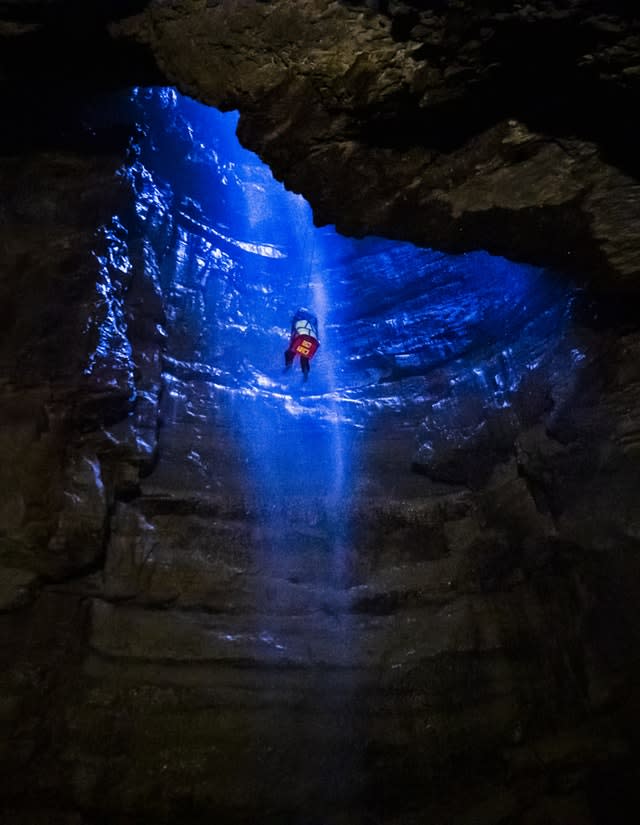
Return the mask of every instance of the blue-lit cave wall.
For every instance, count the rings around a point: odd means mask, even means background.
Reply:
[[[14,822],[98,822],[377,823],[576,822],[611,825],[609,799],[625,776],[621,798],[637,784],[638,517],[638,394],[640,347],[636,330],[596,317],[604,308],[560,275],[478,253],[455,257],[377,238],[349,239],[313,225],[310,208],[299,195],[286,191],[234,137],[236,115],[213,111],[168,89],[136,89],[86,107],[83,117],[63,118],[74,140],[25,158],[3,157],[6,198],[2,410],[0,617],[3,622],[0,705],[10,727],[2,768]],[[321,345],[306,383],[298,366],[283,371],[291,317],[301,304],[317,312]]]
[[[170,417],[182,409],[189,417],[225,415],[243,460],[256,465],[245,482],[258,488],[267,475],[283,495],[296,474],[308,479],[314,493],[342,492],[345,473],[351,477],[349,488],[376,491],[375,471],[392,473],[398,494],[421,493],[426,482],[480,485],[498,463],[512,455],[517,432],[560,406],[583,356],[580,334],[571,325],[577,294],[566,281],[545,270],[519,265],[479,252],[456,257],[374,238],[355,240],[339,236],[329,227],[314,227],[310,208],[300,196],[286,191],[256,156],[242,149],[234,135],[237,115],[216,112],[168,89],[136,89],[125,106],[140,128],[131,145],[130,163],[121,171],[135,191],[136,205],[129,232],[144,239],[146,266],[153,272],[165,303],[163,372],[166,391],[174,400]],[[292,312],[306,304],[319,316],[321,345],[308,383],[303,384],[298,370],[281,374]],[[199,444],[192,444],[186,455],[201,461],[202,483],[212,482]],[[112,316],[99,335],[115,342],[118,325]]]

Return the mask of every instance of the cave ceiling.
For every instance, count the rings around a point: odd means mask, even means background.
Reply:
[[[375,234],[453,252],[479,249],[564,271],[599,288],[634,291],[640,269],[640,191],[636,150],[638,135],[633,116],[640,86],[640,18],[633,3],[577,0],[507,4],[502,2],[344,2],[271,0],[124,0],[85,5],[66,0],[4,1],[0,4],[1,73],[5,100],[51,98],[41,87],[56,84],[60,98],[79,89],[163,83],[215,107],[240,110],[239,138],[270,165],[276,177],[311,201],[317,224],[332,223],[346,235]]]

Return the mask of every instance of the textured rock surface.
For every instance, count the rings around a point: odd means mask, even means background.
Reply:
[[[247,479],[265,445],[250,424],[244,434],[234,389],[247,389],[240,357],[234,383],[223,362],[234,338],[234,294],[216,291],[233,250],[223,239],[207,289],[199,289],[199,256],[211,238],[185,210],[185,199],[223,198],[223,189],[196,188],[204,162],[184,127],[157,139],[180,165],[182,193],[129,149],[130,126],[68,103],[37,137],[30,132],[39,115],[11,108],[0,154],[1,211],[0,468],[0,791],[3,820],[12,823],[196,822],[399,823],[624,825],[638,805],[638,540],[640,338],[624,307],[577,302],[570,331],[542,340],[543,358],[508,393],[474,378],[458,383],[476,338],[448,338],[436,363],[401,340],[393,357],[349,367],[373,376],[347,398],[383,411],[369,418],[352,494],[337,503],[329,493],[275,502],[264,489],[247,491]],[[278,174],[313,198],[319,218],[455,249],[479,246],[534,261],[573,259],[580,274],[625,291],[637,268],[633,134],[618,127],[635,85],[635,31],[625,4],[570,3],[471,13],[468,4],[184,3],[120,6],[91,27],[140,11],[117,29],[119,37],[146,39],[167,75],[195,94],[245,111],[241,133],[271,160]],[[14,82],[32,46],[58,42],[77,48],[84,24],[60,26],[67,3],[3,3],[4,75]],[[548,62],[539,90],[525,47],[530,29],[544,37]],[[509,376],[492,354],[475,353],[482,375]],[[205,337],[211,304],[222,307],[218,339]],[[510,332],[510,346],[529,341],[526,315]],[[78,52],[71,48],[54,72],[72,77]],[[370,319],[356,318],[358,346],[376,329]],[[88,79],[100,76],[86,42],[81,53]],[[265,439],[297,438],[285,421]],[[382,329],[395,308],[383,303],[375,320]],[[390,302],[391,288],[382,279],[375,287]],[[242,451],[247,435],[257,454]],[[312,433],[324,450],[322,426]]]
[[[59,0],[54,3],[5,3],[2,9],[3,66],[7,88],[49,60],[56,79],[67,84],[81,70],[85,83],[122,83],[163,77],[185,92],[212,105],[241,110],[240,137],[269,163],[278,177],[311,200],[318,222],[334,223],[344,232],[401,238],[449,251],[484,249],[513,259],[554,266],[606,287],[614,280],[618,289],[635,290],[640,263],[636,227],[639,220],[637,129],[632,115],[640,84],[640,22],[632,3],[578,0],[507,5],[502,3],[330,2],[326,0],[221,2],[185,0],[131,0],[79,12],[75,4]]]
[[[630,117],[639,90],[640,22],[630,6],[603,2],[531,3],[507,7],[501,3],[329,3],[324,0],[303,2],[193,3],[152,3],[140,16],[128,20],[117,30],[148,45],[167,77],[187,93],[212,104],[241,109],[240,137],[269,163],[278,177],[310,199],[319,221],[333,223],[348,233],[385,235],[451,251],[481,248],[516,259],[567,269],[605,285],[612,275],[620,287],[634,288],[640,266],[635,229],[640,219],[635,130]]]

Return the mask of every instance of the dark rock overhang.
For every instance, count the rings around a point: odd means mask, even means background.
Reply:
[[[561,3],[379,2],[176,0],[126,0],[87,6],[63,0],[32,2],[5,0],[0,6],[3,86],[17,98],[45,81],[69,89],[167,82],[210,105],[241,110],[239,137],[271,165],[275,175],[312,202],[317,223],[335,223],[339,230],[354,235],[376,234],[455,252],[478,249],[566,271],[601,288],[635,291],[640,270],[640,192],[633,111],[640,84],[640,18],[631,3],[576,0]]]

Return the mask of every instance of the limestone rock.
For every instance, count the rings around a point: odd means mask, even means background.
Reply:
[[[638,805],[638,541],[640,335],[628,294],[638,288],[637,139],[629,119],[638,91],[638,23],[629,3],[504,4],[159,0],[90,6],[56,2],[3,4],[0,14],[0,84],[7,108],[0,144],[2,270],[0,274],[0,631],[1,805],[9,823],[170,822],[377,823],[625,823]],[[357,234],[374,232],[456,252],[479,248],[555,267],[562,273],[547,302],[541,278],[505,315],[485,317],[496,297],[486,264],[473,271],[484,290],[469,293],[454,264],[426,298],[439,301],[447,284],[471,297],[445,320],[425,312],[424,283],[413,279],[404,335],[386,341],[380,331],[395,317],[390,278],[372,276],[379,242],[368,241],[369,256],[330,262],[331,275],[360,298],[378,295],[371,321],[351,305],[344,316],[355,341],[342,405],[363,411],[351,443],[331,441],[326,420],[312,428],[303,399],[289,401],[304,436],[296,453],[292,418],[274,417],[267,431],[255,423],[255,387],[264,385],[233,347],[246,328],[234,302],[240,287],[257,288],[227,232],[209,223],[217,206],[228,220],[243,179],[220,183],[216,154],[177,110],[175,92],[137,90],[124,112],[114,100],[85,107],[69,89],[112,88],[159,76],[211,104],[240,108],[241,139],[261,153],[288,186],[310,197],[318,220]],[[309,458],[332,448],[346,469],[340,487]],[[568,286],[567,273],[612,292],[611,304]],[[388,255],[394,274],[403,261],[429,268],[424,253]],[[144,113],[166,113],[162,134],[145,132]],[[291,478],[321,480],[311,492],[291,488]],[[416,327],[434,331],[426,346],[414,348]],[[215,267],[198,263],[216,237]],[[460,316],[475,318],[479,335],[460,330]],[[254,166],[250,171],[254,195],[266,182]],[[261,346],[270,346],[269,333],[252,329]],[[259,474],[277,454],[278,472]],[[263,270],[261,301],[271,300]]]
[[[48,549],[51,557],[48,563],[48,572],[59,575],[74,569],[85,569],[97,563],[102,556],[107,514],[107,498],[99,464],[96,459],[85,456],[74,456],[67,466],[67,475],[64,481],[63,504],[54,533],[48,544]]]
[[[607,4],[570,4],[561,12],[541,2],[506,11],[469,4],[429,9],[422,4],[291,3],[283,2],[223,4],[151,3],[149,9],[113,30],[148,44],[163,70],[184,91],[217,106],[241,109],[240,138],[263,156],[292,189],[303,192],[315,208],[318,223],[334,222],[341,231],[399,238],[455,252],[484,247],[497,254],[568,270],[606,287],[608,277],[625,289],[635,290],[640,263],[630,226],[638,222],[637,171],[627,117],[637,85],[628,69],[639,47],[632,14],[622,7],[612,14]]]
[[[19,569],[2,567],[0,570],[0,612],[16,609],[28,604],[32,596],[35,589],[37,577],[33,572]]]

